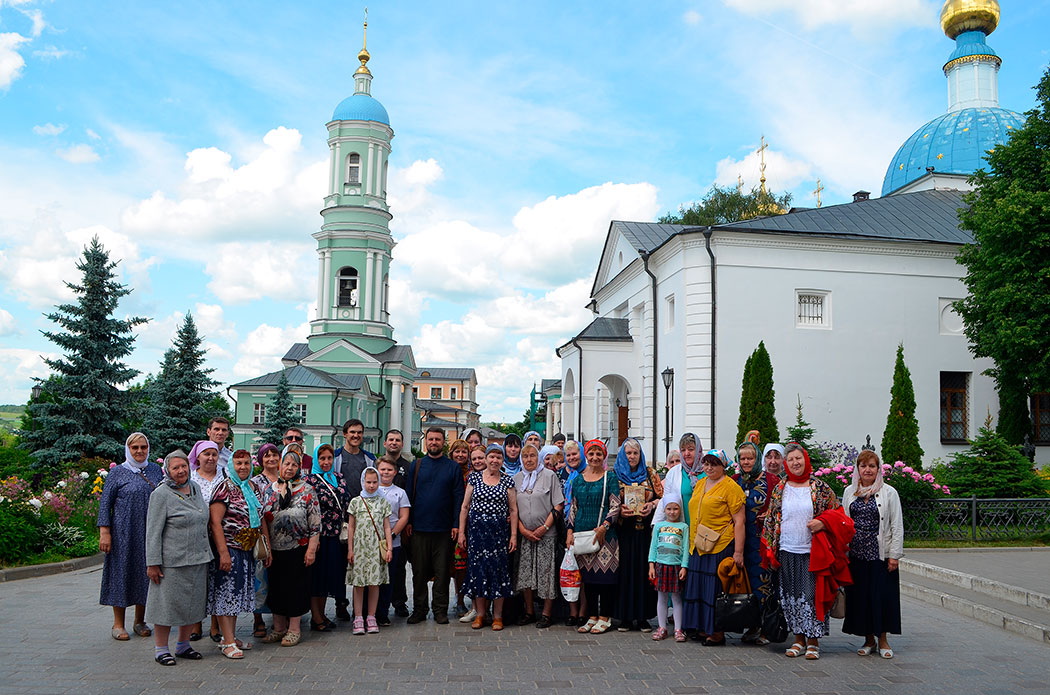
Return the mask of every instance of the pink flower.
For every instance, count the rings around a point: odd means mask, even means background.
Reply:
[[[934,483],[933,485],[933,489],[939,491],[942,489],[941,485],[937,483]]]
[[[909,474],[910,474],[914,473],[914,469],[912,467],[908,466],[904,466],[903,468],[903,472]]]
[[[895,468],[904,468],[905,464],[901,461],[897,461],[893,464]]]
[[[854,467],[853,465],[849,465],[851,466],[847,466],[845,472],[849,474],[852,474]]]
[[[111,469],[115,467],[117,465],[116,462],[112,462],[109,464],[109,468]]]
[[[844,466],[842,464],[838,464],[834,466],[833,470],[836,472],[840,472],[844,470]]]

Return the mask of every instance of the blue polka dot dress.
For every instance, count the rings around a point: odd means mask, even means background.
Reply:
[[[509,555],[510,526],[509,521],[509,497],[514,486],[511,476],[503,474],[495,485],[489,485],[484,482],[482,473],[474,472],[468,477],[467,484],[473,487],[468,515],[467,526],[468,566],[464,590],[469,596],[491,599],[512,596]]]

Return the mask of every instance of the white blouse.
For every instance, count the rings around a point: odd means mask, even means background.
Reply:
[[[796,487],[785,485],[783,489],[780,549],[793,553],[806,554],[811,552],[812,533],[806,524],[813,519],[813,506],[810,486]]]

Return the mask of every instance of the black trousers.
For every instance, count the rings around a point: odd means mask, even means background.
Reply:
[[[405,607],[407,604],[407,582],[406,569],[408,558],[407,545],[408,541],[403,536],[402,544],[399,548],[400,552],[396,551],[392,562],[390,565],[390,583],[391,591],[390,602],[395,608],[400,607]]]
[[[615,613],[619,587],[615,584],[594,584],[584,583],[584,593],[586,598],[588,614],[592,616],[601,616],[612,617]]]
[[[452,554],[452,543],[449,532],[417,532],[413,533],[410,543],[410,554],[413,572],[413,614],[425,616],[427,614],[428,584],[433,577],[433,598],[430,606],[435,617],[448,615],[450,592],[450,574]]]

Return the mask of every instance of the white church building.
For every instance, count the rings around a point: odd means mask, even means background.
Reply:
[[[996,77],[1001,61],[983,40],[995,27],[999,14],[953,14],[947,2],[941,24],[957,47],[943,68],[949,83],[949,111],[921,127],[902,145],[888,167],[881,199],[858,192],[853,203],[807,209],[711,227],[611,221],[591,292],[592,322],[556,351],[561,360],[561,411],[556,428],[577,439],[600,437],[615,446],[628,434],[640,440],[649,460],[662,461],[684,431],[696,432],[706,447],[734,448],[744,362],[763,340],[773,364],[777,420],[782,434],[794,423],[798,398],[818,440],[859,445],[870,435],[877,450],[886,424],[896,349],[902,343],[914,386],[924,463],[964,449],[989,414],[996,416],[998,403],[993,381],[983,374],[992,362],[974,359],[952,303],[965,296],[964,269],[954,260],[961,246],[973,240],[957,223],[968,174],[983,164],[980,157],[1024,123],[1021,114],[999,108]],[[1038,461],[1050,460],[1045,434],[1050,428],[1050,413],[1037,410],[1046,398],[1033,398]]]

